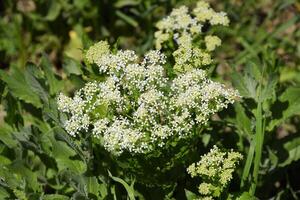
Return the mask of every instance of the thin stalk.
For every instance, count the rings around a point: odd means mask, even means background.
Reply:
[[[240,186],[242,189],[245,185],[245,181],[246,182],[249,176],[251,167],[252,166],[255,150],[254,152],[256,144],[254,139],[252,139],[251,142],[250,147],[248,152],[246,161],[245,166],[243,170],[241,182]]]
[[[259,99],[257,108],[256,113],[256,124],[255,143],[255,154],[254,163],[253,176],[253,180],[250,189],[250,194],[254,196],[257,185],[258,179],[259,167],[262,155],[263,144],[264,140],[264,133],[262,111],[262,103],[260,99],[261,98],[257,98]]]

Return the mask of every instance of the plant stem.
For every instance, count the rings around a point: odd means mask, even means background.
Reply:
[[[254,152],[256,144],[254,139],[251,139],[251,142],[247,157],[246,163],[244,168],[243,170],[241,182],[240,186],[242,189],[245,185],[246,180],[247,181],[250,171],[253,161],[255,150]]]
[[[254,196],[258,180],[259,167],[262,155],[262,151],[264,138],[264,130],[263,126],[262,109],[262,103],[259,99],[256,113],[256,124],[255,143],[255,154],[254,163],[253,176],[253,180],[250,189],[250,194]]]

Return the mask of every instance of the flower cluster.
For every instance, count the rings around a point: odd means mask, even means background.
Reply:
[[[187,170],[189,174],[193,177],[198,176],[202,178],[203,182],[200,184],[198,189],[200,194],[207,199],[212,199],[215,197],[219,197],[224,189],[227,187],[232,178],[232,175],[236,167],[236,166],[243,157],[240,153],[232,151],[228,152],[223,152],[219,150],[217,146],[214,146],[207,154],[202,156],[200,161],[189,166]]]
[[[176,63],[174,67],[175,70],[180,72],[189,70],[193,68],[197,68],[208,65],[212,63],[211,52],[215,50],[216,47],[221,45],[221,40],[217,36],[209,35],[205,36],[205,34],[202,30],[202,28],[205,24],[226,26],[229,24],[229,20],[225,12],[217,12],[212,9],[206,1],[199,1],[190,14],[188,7],[185,6],[175,9],[168,16],[157,23],[158,30],[155,34],[156,42],[156,48],[161,49],[169,40],[174,41],[178,48],[173,53],[174,58]]]
[[[96,137],[101,139],[105,148],[109,151],[115,154],[120,154],[125,151],[133,153],[145,153],[150,152],[155,149],[164,147],[166,144],[179,139],[191,138],[196,132],[197,128],[206,124],[211,115],[225,108],[237,98],[238,94],[236,90],[230,89],[221,84],[208,79],[205,71],[200,69],[193,69],[188,72],[180,74],[174,78],[167,77],[165,70],[166,57],[157,50],[149,51],[142,60],[136,55],[134,51],[118,51],[114,53],[110,51],[106,42],[99,42],[88,50],[86,54],[86,59],[90,63],[96,64],[99,68],[99,72],[103,74],[106,80],[102,81],[89,82],[83,88],[76,92],[73,98],[68,97],[62,94],[58,95],[58,102],[59,110],[68,114],[69,118],[65,123],[65,129],[71,136],[76,136],[80,133],[90,131]]]

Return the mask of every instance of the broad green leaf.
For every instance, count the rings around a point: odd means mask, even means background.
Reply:
[[[0,155],[0,165],[9,165],[11,162],[11,160],[4,156]]]
[[[85,172],[87,168],[86,169],[86,165],[81,161],[77,160],[72,160],[68,158],[64,157],[63,157],[56,158],[56,160],[58,165],[58,169],[61,171],[67,169],[72,171],[78,174],[81,174]]]
[[[10,148],[14,148],[17,147],[18,142],[14,139],[13,135],[13,131],[12,127],[11,127],[8,125],[4,123],[5,124],[0,125],[0,140],[6,145]]]
[[[85,163],[79,160],[73,160],[69,157],[75,156],[76,154],[76,152],[65,143],[61,141],[58,141],[54,139],[52,139],[53,152],[53,156],[57,162],[58,168],[61,172],[63,170],[68,169],[77,173],[80,174],[84,173],[86,171],[86,167]]]
[[[288,152],[288,158],[283,162],[279,164],[280,167],[284,167],[290,164],[294,161],[298,161],[300,158],[300,137],[296,138],[295,138],[290,141],[286,142],[283,146],[286,151]]]
[[[282,112],[282,117],[278,119],[274,119],[272,120],[267,128],[269,129],[267,130],[273,130],[274,128],[275,127],[279,125],[289,118],[295,115],[300,114],[300,88],[298,87],[290,87],[286,89],[286,90],[279,98],[280,101],[283,102],[288,102],[288,106],[287,109]]]
[[[38,69],[37,71],[37,66],[34,65],[30,63],[29,62],[26,66],[26,69],[24,73],[26,81],[30,87],[40,98],[43,102],[44,103],[48,103],[49,99],[48,93],[47,93],[43,87],[38,81],[35,77],[34,74],[36,70],[37,72],[35,73],[39,73]]]
[[[0,75],[1,79],[5,82],[10,90],[11,93],[16,97],[39,108],[43,107],[42,106],[42,103],[40,99],[38,94],[33,90],[32,89],[30,85],[27,81],[24,75],[24,73],[28,73],[26,72],[21,72],[21,70],[17,68],[13,68],[10,75],[9,75],[3,71],[0,71]]]
[[[64,60],[63,64],[63,68],[67,75],[70,76],[71,74],[80,75],[82,74],[82,72],[80,68],[80,62],[69,57],[65,57]]]
[[[100,187],[100,186],[96,177],[86,177],[86,181],[87,185],[88,193],[94,194],[94,195],[98,196],[99,191]]]
[[[235,87],[239,92],[242,97],[250,98],[255,99],[256,99],[256,93],[257,83],[252,77],[247,74],[246,74],[243,76],[237,72],[233,74],[232,78],[233,78],[232,80]]]

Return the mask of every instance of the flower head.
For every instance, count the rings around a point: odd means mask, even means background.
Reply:
[[[221,151],[216,145],[208,153],[202,156],[200,161],[189,166],[187,170],[189,174],[193,177],[198,176],[202,178],[204,182],[200,184],[199,188],[199,193],[204,196],[213,198],[214,197],[219,197],[224,189],[227,187],[232,178],[232,175],[239,162],[244,157],[240,153],[232,151],[226,152]]]
[[[229,24],[229,20],[225,12],[215,12],[206,1],[199,1],[194,9],[190,12],[188,8],[184,6],[174,9],[170,14],[170,15],[158,22],[156,26],[158,30],[155,34],[156,44],[156,48],[159,49],[163,48],[163,45],[167,45],[167,41],[174,41],[177,49],[172,53],[176,63],[174,67],[175,71],[181,72],[184,71],[188,71],[192,68],[197,68],[206,66],[212,63],[211,54],[216,48],[221,45],[221,40],[216,36],[205,36],[206,33],[202,31],[202,27],[206,24],[227,26]],[[200,46],[203,42],[206,46]]]
[[[228,89],[223,85],[219,83],[211,81],[204,70],[198,69],[193,69],[174,78],[168,77],[165,72],[166,57],[157,50],[150,51],[140,60],[134,51],[124,51],[120,50],[115,53],[105,51],[100,51],[98,57],[93,54],[93,59],[89,61],[99,66],[99,72],[105,76],[105,81],[96,81],[87,83],[83,88],[76,92],[73,98],[68,97],[62,94],[58,95],[58,101],[59,109],[69,115],[68,119],[65,123],[65,129],[70,135],[74,136],[91,130],[91,131],[96,138],[102,138],[103,144],[106,149],[111,152],[118,155],[125,151],[133,153],[146,153],[158,148],[162,148],[169,142],[180,139],[184,139],[193,137],[193,132],[197,126],[205,126],[211,115],[228,106],[228,104],[233,103],[238,94],[235,90]],[[96,52],[94,45],[86,52]],[[98,47],[104,45],[104,43],[99,43]]]

